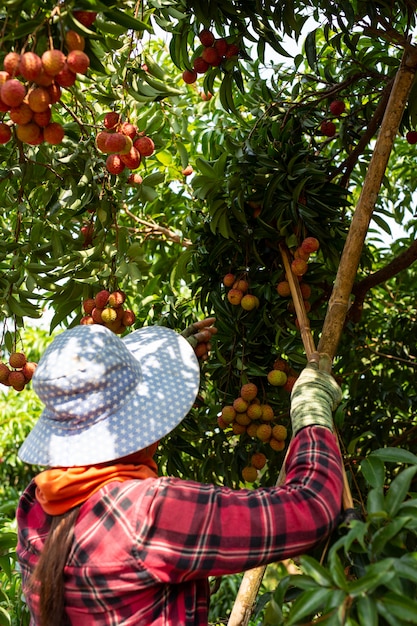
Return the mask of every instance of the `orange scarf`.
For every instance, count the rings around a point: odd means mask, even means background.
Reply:
[[[96,465],[49,469],[42,472],[35,477],[36,489],[36,498],[46,513],[50,515],[60,515],[85,501],[103,486],[113,481],[123,482],[127,480],[142,480],[150,477],[154,478],[158,477],[157,466],[153,458],[158,442],[151,446],[118,460],[114,462]]]

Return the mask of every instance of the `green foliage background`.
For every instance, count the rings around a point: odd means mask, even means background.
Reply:
[[[62,48],[65,29],[72,28],[85,36],[91,70],[64,93],[52,116],[65,127],[65,140],[58,146],[27,146],[15,139],[0,147],[0,304],[2,361],[16,348],[36,362],[53,333],[80,322],[83,300],[104,288],[123,288],[137,317],[136,327],[157,323],[181,330],[197,318],[215,314],[218,330],[209,361],[202,364],[203,380],[197,403],[179,428],[166,438],[159,452],[162,472],[240,487],[242,470],[255,450],[262,450],[269,459],[256,484],[274,485],[284,457],[255,439],[218,428],[217,418],[222,406],[237,397],[242,382],[256,382],[263,401],[271,402],[278,420],[289,427],[289,393],[268,385],[266,377],[276,358],[285,358],[295,374],[305,365],[305,355],[294,315],[275,289],[284,274],[279,245],[294,250],[306,235],[318,237],[321,249],[310,259],[305,281],[312,287],[310,325],[317,343],[350,221],[366,175],[387,100],[404,51],[415,49],[415,6],[413,2],[230,1],[147,0],[139,3],[89,0],[38,3],[27,0],[5,0],[0,7],[0,64],[9,50],[33,49],[41,54],[50,43]],[[262,591],[256,623],[273,624],[306,621],[334,624],[403,624],[416,622],[414,481],[416,445],[415,175],[416,146],[408,144],[405,133],[416,128],[416,87],[414,82],[395,142],[360,262],[352,302],[333,368],[345,395],[336,417],[354,502],[363,518],[352,522],[325,553],[301,558],[302,576],[292,577],[278,566]],[[2,537],[1,553],[0,624],[25,623],[13,553],[14,509],[19,493],[37,469],[21,465],[15,453],[42,408],[29,386],[20,394],[2,387],[0,453]],[[110,176],[94,143],[108,110],[117,110],[154,140],[156,149],[138,168],[144,182],[137,188],[127,184],[128,172]],[[198,36],[203,27],[239,46],[240,53],[186,85],[181,74],[202,51]],[[228,271],[246,279],[261,305],[252,312],[229,304],[222,279]],[[235,592],[235,580],[223,583],[212,620],[225,620]],[[98,11],[96,22],[88,29],[74,18],[74,9]],[[332,117],[328,105],[337,98],[347,105],[341,117]],[[331,119],[337,124],[334,138],[321,134],[321,122]],[[393,223],[403,226],[405,236],[386,244]],[[91,227],[93,239],[85,241],[82,228]],[[378,272],[392,268],[380,281]],[[193,175],[182,173],[191,164]]]

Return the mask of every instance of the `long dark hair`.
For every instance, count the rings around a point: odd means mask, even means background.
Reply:
[[[61,515],[53,516],[49,532],[37,564],[30,579],[29,588],[34,591],[39,589],[40,599],[40,619],[39,626],[63,626],[69,623],[65,615],[65,603],[64,570],[73,541],[75,523],[78,516],[80,505]]]

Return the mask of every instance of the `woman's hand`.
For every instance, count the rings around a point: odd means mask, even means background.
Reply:
[[[186,338],[193,348],[198,358],[202,360],[207,360],[208,358],[211,347],[211,339],[213,335],[217,333],[217,329],[214,325],[216,320],[214,317],[209,317],[194,323],[181,332],[181,335]]]

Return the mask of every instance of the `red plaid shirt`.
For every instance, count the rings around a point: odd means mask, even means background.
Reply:
[[[300,431],[293,441],[287,460],[285,484],[281,487],[237,490],[166,477],[138,481],[114,482],[105,486],[82,505],[75,529],[75,538],[65,570],[66,608],[71,624],[78,626],[203,626],[208,620],[208,577],[236,573],[303,553],[323,539],[334,526],[340,511],[342,486],[341,464],[334,436],[325,428],[309,427]],[[22,495],[17,512],[19,538],[17,551],[22,570],[24,590],[34,568],[48,532],[50,520],[35,499],[33,482]],[[27,592],[26,597],[32,616],[31,625],[37,625],[38,596]]]

